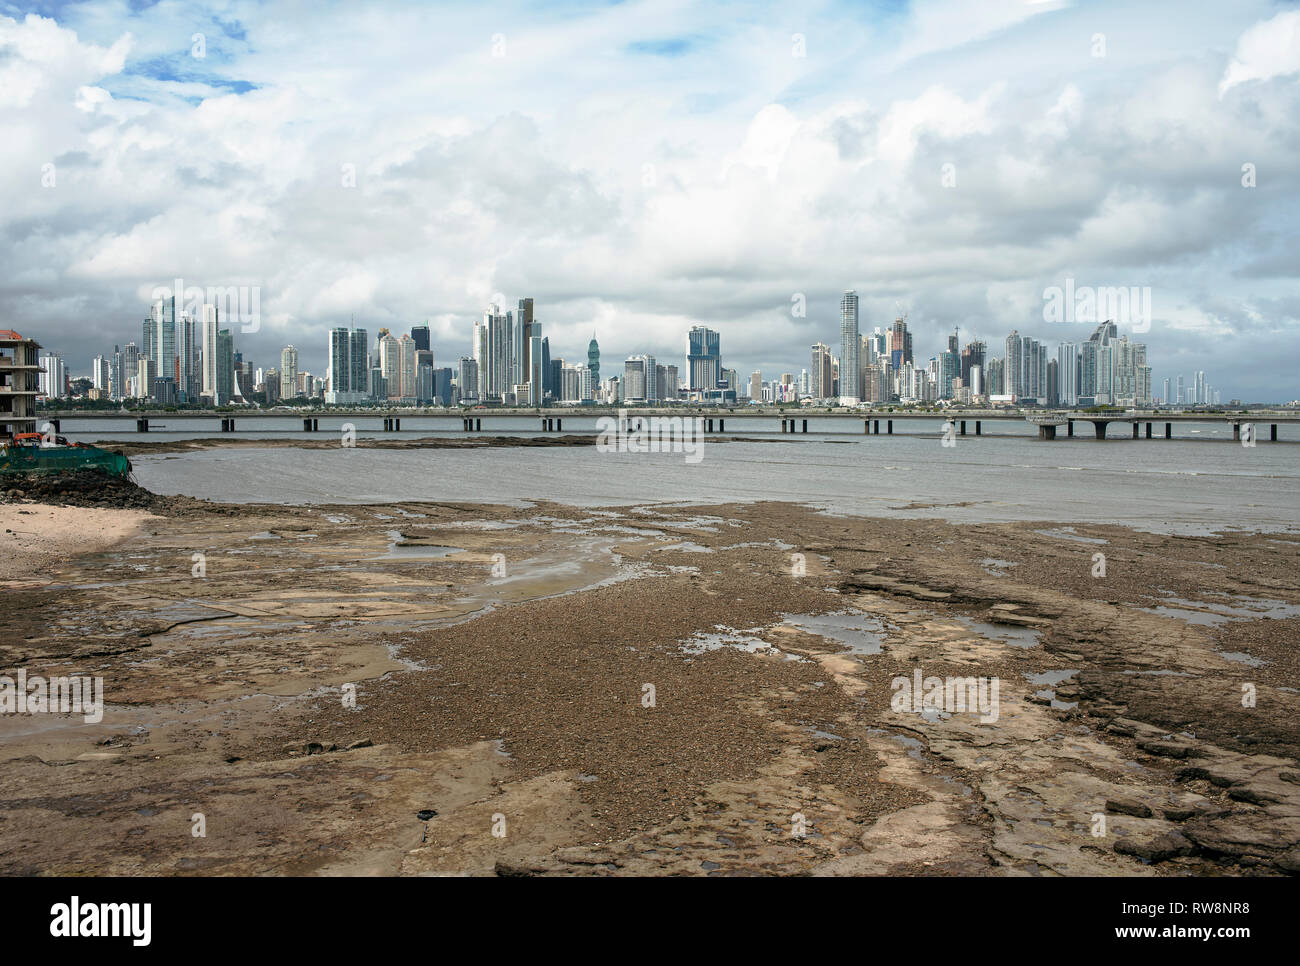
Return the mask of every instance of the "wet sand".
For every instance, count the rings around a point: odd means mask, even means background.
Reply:
[[[529,509],[430,503],[334,507],[226,506],[179,499],[112,546],[58,559],[0,582],[0,667],[44,674],[100,674],[109,706],[98,725],[67,715],[3,715],[0,728],[0,870],[7,874],[733,874],[1194,875],[1282,874],[1300,871],[1300,676],[1295,655],[1300,597],[1294,578],[1300,535],[1237,533],[1177,538],[1111,526],[986,524],[838,517],[783,503],[590,510],[540,503]],[[921,673],[998,678],[999,719],[893,710],[891,679]],[[1105,553],[1106,577],[1094,577],[1096,553]]]

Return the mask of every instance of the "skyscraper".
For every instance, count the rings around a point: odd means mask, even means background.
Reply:
[[[235,392],[233,337],[230,330],[222,329],[215,333],[213,345],[214,357],[214,378],[212,400],[214,405],[227,405],[233,399]]]
[[[833,392],[832,357],[829,347],[819,342],[811,346],[811,362],[809,386],[809,391],[812,398],[816,400],[824,400],[832,398]]]
[[[691,328],[688,338],[688,373],[690,390],[712,390],[717,388],[721,373],[720,356],[720,334],[704,326],[698,325]]]
[[[895,370],[901,370],[903,366],[913,362],[912,341],[912,335],[908,330],[905,317],[895,320],[890,335],[890,348],[891,364]]]
[[[330,331],[329,338],[328,390],[325,395],[325,402],[332,405],[360,403],[369,396],[368,334],[365,329],[337,327]]]
[[[593,387],[598,386],[600,381],[599,374],[599,364],[600,355],[598,343],[593,331],[593,336],[589,343],[587,355],[587,367],[590,372],[591,383]]]
[[[1069,342],[1059,345],[1057,356],[1059,405],[1074,406],[1078,404],[1080,362],[1079,347],[1074,343]]]
[[[205,304],[201,308],[201,352],[202,362],[201,395],[212,401],[212,405],[223,405],[230,400],[217,401],[217,351],[218,311],[217,306]]]
[[[528,405],[536,407],[542,406],[545,400],[546,378],[545,368],[548,361],[544,356],[542,344],[541,325],[537,323],[530,323],[529,328],[530,335],[527,356],[530,366],[527,373],[528,393]],[[523,301],[521,300],[521,315],[523,310]],[[531,312],[531,299],[529,307]]]
[[[858,298],[854,290],[847,290],[841,300],[840,404],[844,405],[856,405],[861,399],[859,383],[859,362],[860,348],[858,324]]]
[[[291,400],[298,395],[297,385],[298,377],[298,352],[294,346],[290,345],[282,350],[279,378],[280,384],[280,399],[285,400]]]
[[[520,298],[518,302],[514,318],[514,331],[517,341],[516,351],[518,366],[518,371],[515,378],[516,382],[531,382],[530,374],[533,370],[532,355],[532,342],[534,319],[534,298]]]
[[[415,344],[416,351],[430,351],[430,331],[428,325],[412,326],[411,333],[411,337]]]
[[[156,372],[155,378],[175,377],[176,366],[176,295],[171,295],[155,302],[152,307],[154,344],[150,348],[150,356],[154,360]]]
[[[1004,386],[1005,394],[1017,397],[1028,394],[1023,385],[1022,353],[1023,349],[1022,340],[1017,331],[1013,329],[1006,339],[1003,371],[1004,375]]]
[[[622,384],[622,401],[627,402],[641,402],[647,400],[647,382],[654,378],[648,374],[654,372],[647,363],[647,356],[634,356],[625,360],[624,373]]]
[[[174,376],[178,401],[187,402],[196,402],[199,394],[199,379],[196,362],[198,357],[195,328],[195,319],[186,312],[182,312],[179,317],[176,332],[176,366]]]

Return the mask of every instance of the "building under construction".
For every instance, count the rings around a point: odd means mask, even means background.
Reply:
[[[36,399],[39,394],[38,377],[42,369],[38,360],[39,345],[36,341],[24,338],[13,330],[0,330],[0,439],[12,438],[20,433],[36,432]]]

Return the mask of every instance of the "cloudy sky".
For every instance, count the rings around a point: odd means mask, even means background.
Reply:
[[[182,277],[187,285],[261,286],[262,328],[235,341],[257,365],[273,365],[286,342],[299,346],[302,367],[323,373],[327,328],[346,323],[403,330],[429,320],[439,366],[469,353],[473,321],[493,297],[533,296],[554,356],[579,360],[594,329],[609,373],[626,354],[648,352],[681,365],[690,324],[720,329],[724,365],[770,377],[807,367],[811,342],[839,345],[838,296],[848,287],[860,293],[864,331],[908,311],[917,357],[930,358],[954,326],[999,348],[1011,328],[1055,343],[1086,338],[1091,324],[1044,321],[1044,290],[1054,285],[1150,287],[1149,355],[1154,381],[1203,368],[1226,400],[1300,397],[1300,6],[1276,1],[1066,3],[1011,0],[803,4],[646,2],[525,4],[134,2],[0,3],[0,324],[36,338],[85,374],[94,355],[139,336],[152,289]]]

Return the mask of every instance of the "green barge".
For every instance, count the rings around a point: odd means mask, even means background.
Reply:
[[[70,444],[64,436],[46,437],[36,433],[23,433],[11,438],[0,437],[0,474],[30,474],[57,473],[81,470],[97,470],[111,476],[126,478],[131,470],[131,463],[125,456],[82,443]]]

